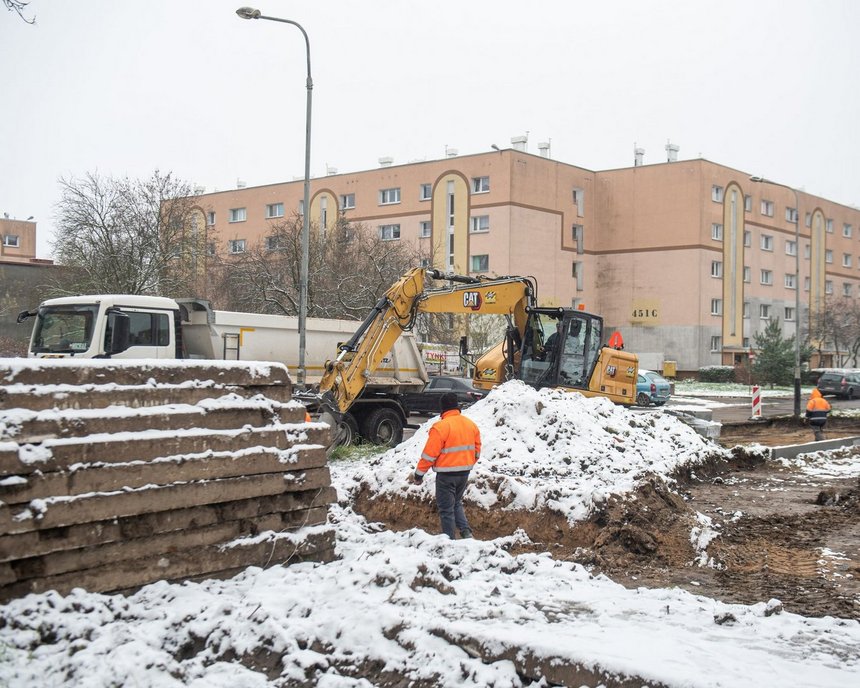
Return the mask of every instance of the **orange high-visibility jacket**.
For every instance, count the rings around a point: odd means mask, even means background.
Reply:
[[[831,405],[823,397],[818,389],[813,389],[806,407],[806,416],[813,425],[823,425],[826,421],[828,413],[831,409]]]
[[[470,470],[478,460],[481,447],[480,431],[472,420],[462,415],[458,409],[444,411],[440,420],[431,427],[429,435],[416,469],[416,474],[423,475],[432,467],[435,472],[460,472]]]

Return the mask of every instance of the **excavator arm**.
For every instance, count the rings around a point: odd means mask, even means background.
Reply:
[[[401,334],[412,329],[418,313],[500,314],[508,316],[521,337],[527,323],[527,308],[535,304],[535,286],[528,277],[504,277],[492,279],[451,274],[432,269],[414,268],[399,279],[376,304],[372,311],[348,342],[341,345],[337,359],[327,362],[319,388],[324,404],[331,412],[343,414],[349,409],[363,390],[371,373],[375,371]],[[448,286],[428,289],[425,282],[427,278],[448,281]]]

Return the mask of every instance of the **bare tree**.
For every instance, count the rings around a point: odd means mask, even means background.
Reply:
[[[855,299],[830,295],[825,299],[823,307],[817,311],[810,325],[810,338],[815,343],[820,361],[830,350],[834,352],[834,365],[839,366],[850,364],[856,367],[860,352],[860,306]]]
[[[308,317],[360,319],[366,316],[379,297],[406,271],[418,264],[420,258],[414,249],[405,242],[384,240],[364,225],[348,223],[340,217],[334,227],[324,232],[313,226],[309,245]],[[255,312],[296,315],[299,309],[301,241],[302,218],[297,215],[273,226],[270,234],[241,254],[222,256],[218,259],[221,276],[213,302],[224,307]]]
[[[35,15],[31,20],[24,16],[23,11],[29,5],[29,1],[17,0],[2,0],[8,11],[15,11],[23,21],[29,24],[35,24]]]
[[[72,269],[62,283],[53,286],[56,293],[105,293],[183,295],[188,294],[188,276],[185,268],[186,258],[192,251],[195,238],[189,230],[195,223],[200,212],[188,184],[156,171],[149,179],[141,180],[104,178],[90,172],[83,178],[61,179],[62,197],[57,205],[58,231],[53,246],[56,261]]]

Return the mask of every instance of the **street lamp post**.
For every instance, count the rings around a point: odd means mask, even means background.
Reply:
[[[793,187],[758,176],[751,176],[750,181],[769,184],[790,190],[794,194],[795,202],[795,265],[796,273],[795,296],[795,321],[796,325],[795,342],[794,396],[794,417],[799,419],[801,411],[800,333],[801,314],[800,309],[800,237],[799,224],[800,212],[798,192]]]
[[[305,386],[306,378],[306,370],[305,363],[308,302],[309,261],[310,171],[311,122],[313,83],[311,73],[310,42],[305,29],[298,23],[292,20],[262,15],[260,10],[248,7],[243,7],[236,10],[236,14],[245,19],[261,19],[290,24],[298,28],[303,35],[306,45],[307,67],[306,88],[307,92],[306,105],[306,122],[303,217],[301,245],[299,319],[298,317],[299,341],[298,385],[301,388]]]

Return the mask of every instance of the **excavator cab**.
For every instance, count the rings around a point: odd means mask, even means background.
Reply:
[[[564,387],[576,389],[588,389],[592,374],[600,356],[603,327],[602,318],[585,312],[558,308],[530,308],[528,315],[521,357],[519,379],[535,387]]]

